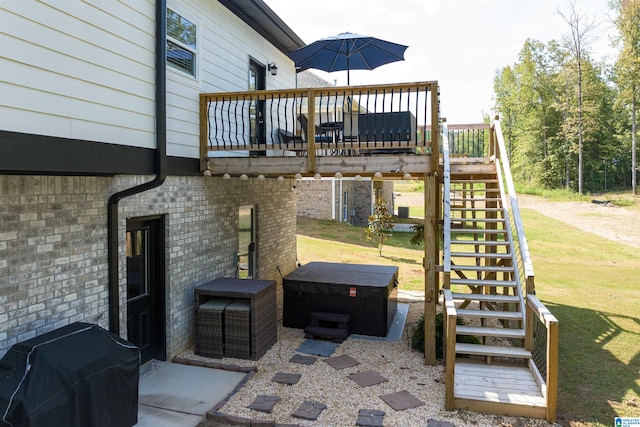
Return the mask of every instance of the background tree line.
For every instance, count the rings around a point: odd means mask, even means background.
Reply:
[[[568,10],[560,13],[570,30],[561,40],[544,43],[530,39],[525,42],[516,62],[497,71],[494,80],[495,110],[500,116],[515,179],[521,182],[553,188],[568,188],[582,193],[615,189],[632,188],[637,195],[637,112],[640,99],[640,0],[611,0],[610,6],[616,17],[617,38],[613,41],[620,50],[614,64],[595,61],[589,52],[590,43],[600,23],[579,12],[573,2],[569,4]]]

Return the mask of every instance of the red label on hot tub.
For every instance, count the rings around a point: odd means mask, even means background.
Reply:
[[[350,287],[349,296],[352,297],[356,297],[356,288],[354,287]]]

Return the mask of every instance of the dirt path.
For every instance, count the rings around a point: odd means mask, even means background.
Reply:
[[[559,202],[549,201],[536,196],[518,195],[519,207],[535,210],[546,216],[559,220],[583,230],[617,242],[640,248],[640,210],[619,207],[609,204],[599,204],[587,202]],[[423,202],[423,193],[398,193],[395,202],[396,206],[420,206]]]
[[[547,216],[564,222],[580,229],[617,242],[640,248],[640,224],[637,210],[624,208],[609,204],[599,204],[587,202],[558,202],[548,201],[538,197],[522,195],[518,197],[520,207],[535,210]]]

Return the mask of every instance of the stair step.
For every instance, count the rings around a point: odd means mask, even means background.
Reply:
[[[461,317],[474,318],[497,319],[518,320],[522,320],[522,313],[515,311],[503,311],[485,310],[463,309],[457,309],[458,316]]]
[[[528,359],[532,358],[532,353],[522,348],[514,347],[506,347],[482,345],[476,344],[456,343],[455,349],[458,354],[478,355],[485,356],[520,358]]]
[[[450,188],[450,189],[452,193],[473,192],[486,192],[499,193],[500,189],[496,187],[497,188],[461,188],[455,187],[457,188]],[[451,184],[457,183],[455,181],[451,181]]]
[[[499,180],[495,179],[485,179],[473,180],[455,179],[455,178],[450,180],[451,183],[462,184],[478,184],[485,183],[497,184]]]
[[[500,229],[488,229],[484,228],[480,229],[464,228],[455,228],[451,229],[451,233],[460,234],[484,234],[482,233],[491,234],[506,234],[508,230]]]
[[[507,303],[520,303],[520,297],[511,295],[491,294],[464,293],[463,293],[452,293],[453,300],[460,300],[479,301],[484,302]]]
[[[322,321],[340,323],[348,323],[350,319],[350,315],[341,313],[321,312],[310,312],[310,318],[315,320]]]
[[[484,207],[478,208],[472,208],[456,207],[452,206],[450,209],[453,211],[457,211],[476,212],[499,212],[503,211],[503,208],[488,208]]]
[[[486,253],[464,252],[451,252],[451,258],[457,257],[464,258],[477,258],[498,259],[511,258],[511,253]]]
[[[525,333],[524,329],[498,328],[478,327],[457,325],[456,328],[456,335],[465,335],[486,336],[506,338],[514,338],[519,339],[525,337]]]
[[[507,280],[498,280],[476,279],[458,279],[453,278],[449,281],[453,285],[482,286],[503,287],[514,287],[518,285],[515,281]]]
[[[502,199],[498,197],[487,198],[485,197],[478,197],[462,198],[454,197],[449,199],[452,202],[462,202],[466,201],[473,202],[500,202]]]
[[[510,242],[503,241],[481,240],[458,240],[452,239],[451,244],[468,245],[472,245],[495,246],[508,246]]]
[[[504,223],[506,219],[502,218],[467,218],[455,217],[451,217],[450,219],[453,223],[453,221],[458,222],[474,222],[495,223]]]
[[[312,338],[319,337],[324,338],[331,339],[335,342],[341,342],[349,336],[348,330],[344,328],[330,328],[319,326],[310,325],[304,328],[305,337]]]
[[[515,271],[513,267],[491,266],[462,265],[452,265],[451,268],[452,271],[469,271],[492,272],[513,272]]]

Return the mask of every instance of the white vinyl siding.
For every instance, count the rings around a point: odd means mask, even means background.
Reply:
[[[10,131],[153,148],[155,143],[155,0],[9,0],[0,5],[0,129]],[[275,62],[279,69],[277,77],[267,74],[266,89],[289,88],[295,87],[295,71],[291,60],[217,1],[209,0],[169,0],[167,6],[197,25],[196,79],[167,65],[167,153],[171,156],[199,158],[199,93],[248,90],[248,70],[250,57],[264,64]]]
[[[45,3],[33,0],[0,2],[0,82],[0,129],[12,131],[145,147],[155,147],[154,132],[154,3],[150,1],[109,1],[49,0]]]

